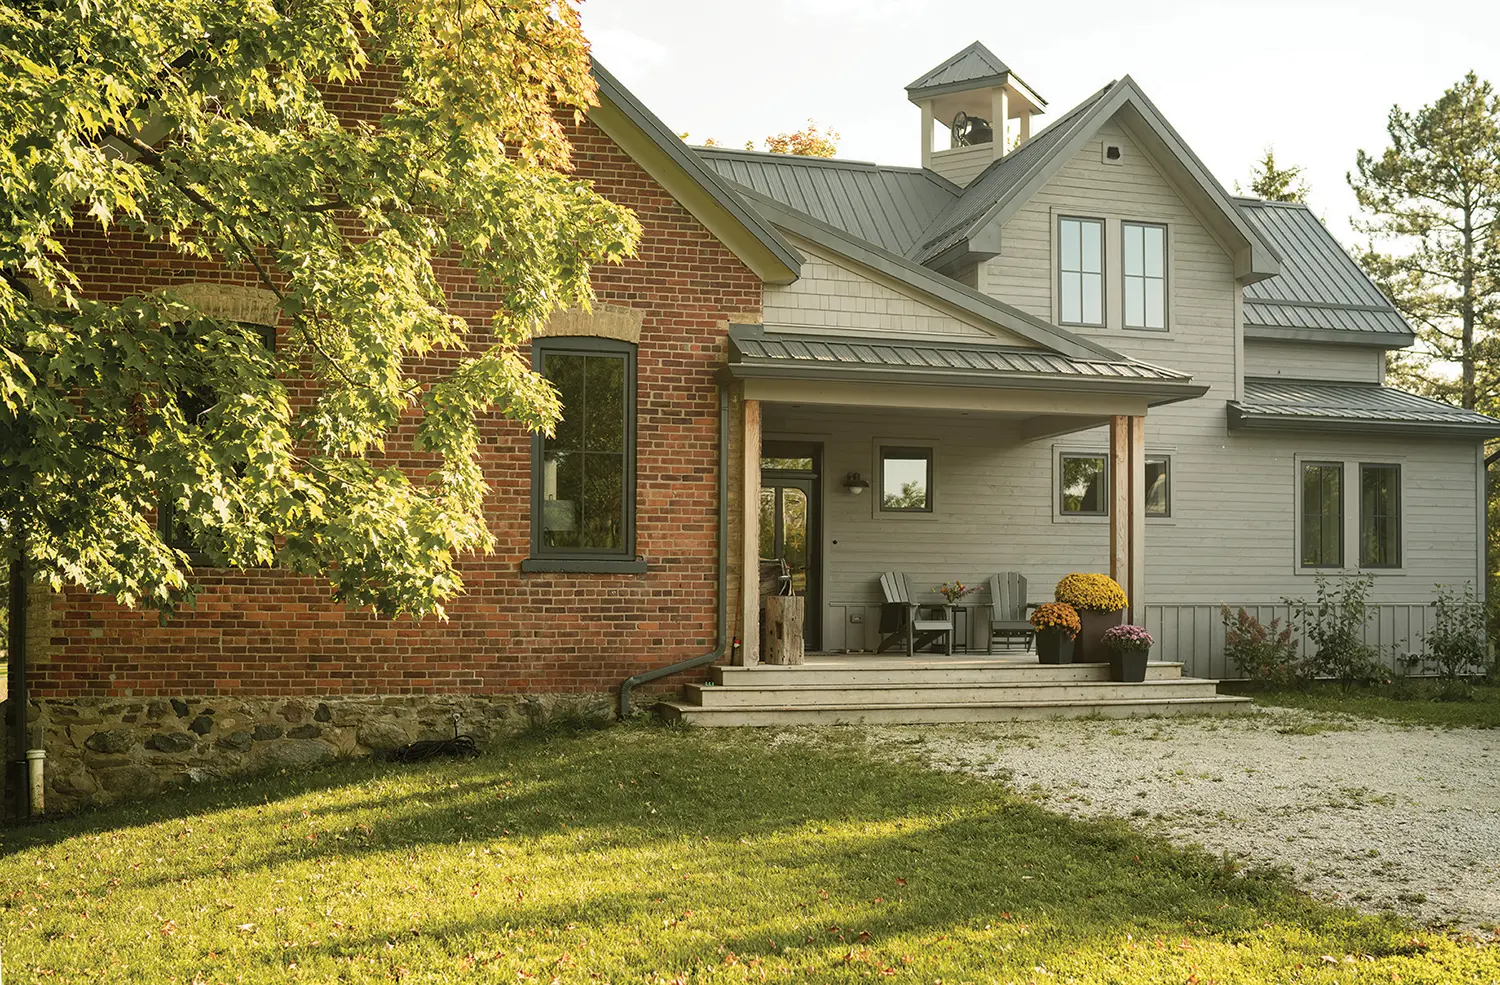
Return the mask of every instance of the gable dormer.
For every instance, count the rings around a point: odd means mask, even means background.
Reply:
[[[992,163],[1030,139],[1032,116],[1044,112],[1046,101],[1017,78],[1009,67],[977,40],[906,86],[907,98],[921,109],[921,164],[963,187]]]

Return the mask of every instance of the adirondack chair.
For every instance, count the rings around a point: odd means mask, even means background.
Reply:
[[[951,655],[953,651],[954,622],[951,613],[945,605],[931,603],[923,604],[912,600],[905,574],[900,572],[886,572],[880,579],[884,600],[881,611],[880,631],[883,637],[876,652],[882,652],[904,642],[907,656],[914,656],[916,651],[942,638],[945,653]],[[932,609],[941,612],[941,618],[932,618]]]
[[[994,640],[1001,639],[1009,646],[1019,640],[1023,642],[1026,650],[1030,651],[1036,632],[1028,620],[1027,579],[1016,571],[993,575],[989,580],[991,599],[990,625],[987,652],[993,652]]]

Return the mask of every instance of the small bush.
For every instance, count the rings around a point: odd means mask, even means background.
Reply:
[[[1485,613],[1475,594],[1473,587],[1466,583],[1461,592],[1440,585],[1434,604],[1434,628],[1425,635],[1427,663],[1445,683],[1468,682],[1468,678],[1484,671],[1488,662]]]
[[[1377,651],[1364,641],[1364,628],[1368,618],[1367,597],[1375,579],[1366,575],[1336,583],[1320,576],[1317,580],[1316,597],[1312,603],[1299,599],[1283,599],[1292,609],[1292,622],[1316,649],[1304,668],[1309,677],[1331,677],[1346,686],[1371,684],[1386,677],[1386,670],[1379,664]]]
[[[1234,611],[1222,603],[1220,611],[1225,631],[1224,654],[1240,674],[1251,681],[1277,686],[1292,686],[1307,682],[1297,654],[1297,644],[1290,626],[1282,627],[1280,620],[1273,618],[1268,626],[1242,608]]]

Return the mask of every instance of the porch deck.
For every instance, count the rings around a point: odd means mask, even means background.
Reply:
[[[712,667],[708,683],[685,685],[682,700],[659,703],[657,712],[666,719],[709,726],[956,723],[1039,719],[1066,717],[1244,713],[1251,709],[1250,699],[1217,694],[1217,681],[1183,677],[1181,663],[1152,662],[1142,683],[1111,682],[1107,663],[1040,664],[1034,654],[1008,653],[946,656],[849,653],[809,656],[798,666]]]

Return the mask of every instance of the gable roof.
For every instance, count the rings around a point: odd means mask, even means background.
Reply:
[[[1431,435],[1480,438],[1500,436],[1500,420],[1390,387],[1369,383],[1347,383],[1246,379],[1244,399],[1229,403],[1229,423],[1232,428],[1256,428],[1347,431],[1398,431]]]
[[[895,281],[944,306],[955,309],[980,322],[1071,358],[1129,361],[1129,357],[1103,346],[1092,340],[1067,331],[900,256],[753,192],[745,193],[778,228]]]
[[[976,41],[905,86],[909,98],[915,99],[990,85],[1001,85],[1014,75],[1009,67],[980,42]],[[1018,77],[1017,83],[1024,85]]]
[[[1411,344],[1416,337],[1402,316],[1314,214],[1303,204],[1240,198],[1235,200],[1251,224],[1274,245],[1282,258],[1282,271],[1275,277],[1244,287],[1244,322],[1246,338],[1290,339],[1342,342],[1400,348]]]
[[[1247,221],[1231,197],[1130,76],[1126,76],[1091,97],[1048,129],[1052,137],[1032,154],[1002,170],[1007,158],[1002,158],[968,186],[950,217],[940,217],[913,256],[923,262],[945,266],[945,254],[962,253],[995,254],[1000,227],[1077,153],[1106,122],[1123,113],[1128,124],[1136,124],[1142,138],[1155,145],[1157,162],[1193,200],[1206,220],[1233,249],[1236,276],[1247,283],[1274,275],[1279,269],[1279,258],[1273,246]],[[1024,144],[1013,156],[1020,159],[1028,147]],[[1004,172],[986,183],[990,171]]]
[[[750,207],[596,59],[592,64],[592,73],[598,85],[599,104],[586,115],[759,277],[770,283],[789,283],[798,277],[801,258],[770,225]]]
[[[936,173],[918,168],[888,167],[852,160],[736,150],[714,147],[694,147],[695,152],[724,179],[893,252],[905,253],[938,215],[960,196],[960,188]]]

